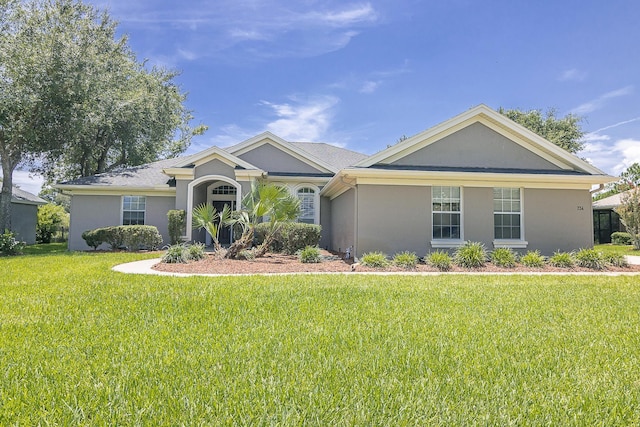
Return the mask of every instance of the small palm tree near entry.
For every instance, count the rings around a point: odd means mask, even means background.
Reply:
[[[230,223],[232,215],[229,205],[224,205],[222,212],[218,212],[212,205],[204,203],[194,208],[192,213],[193,219],[193,229],[205,229],[212,239],[212,243],[215,251],[219,251],[222,249],[219,240],[220,229]]]
[[[263,243],[255,251],[255,257],[264,256],[278,231],[284,222],[296,220],[300,213],[300,203],[297,197],[291,195],[285,187],[260,182],[253,185],[251,191],[242,199],[242,210],[231,213],[231,218],[228,223],[241,231],[241,236],[231,244],[226,255],[227,258],[237,258],[240,252],[252,245],[257,224],[263,221],[269,224]]]

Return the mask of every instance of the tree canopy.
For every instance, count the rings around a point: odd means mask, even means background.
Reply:
[[[124,37],[116,37],[117,25],[107,14],[77,0],[5,0],[0,3],[0,159],[4,177],[0,202],[0,230],[10,227],[10,200],[13,171],[21,164],[44,175],[49,182],[85,176],[174,156],[184,151],[193,135],[204,131],[206,127],[190,128],[191,112],[184,107],[186,96],[174,81],[177,73],[139,63]]]
[[[512,109],[507,110],[501,107],[497,111],[510,119],[539,135],[558,146],[570,152],[575,154],[583,148],[583,144],[581,140],[584,134],[580,125],[582,118],[573,114],[569,114],[563,117],[557,117],[557,113],[555,109],[549,109],[545,114],[540,110],[535,109],[527,111]]]

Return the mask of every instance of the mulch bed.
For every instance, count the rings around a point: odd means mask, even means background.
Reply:
[[[385,268],[372,268],[353,263],[352,259],[344,260],[340,254],[331,253],[327,251],[322,251],[323,262],[305,264],[300,262],[296,256],[270,253],[264,257],[253,260],[244,260],[222,259],[209,252],[204,260],[181,264],[158,263],[152,269],[167,272],[201,274],[267,274],[306,272],[312,273],[343,272],[436,272],[440,270],[420,262],[415,269],[405,269],[393,266]],[[571,269],[548,266],[541,268],[527,268],[519,265],[513,268],[503,268],[487,263],[484,267],[475,269],[468,269],[452,266],[451,272],[506,273],[519,273],[523,272],[544,273],[565,273],[584,272],[588,273],[613,272],[640,273],[640,265],[634,265],[624,268],[609,268],[605,270],[596,270],[576,267]]]

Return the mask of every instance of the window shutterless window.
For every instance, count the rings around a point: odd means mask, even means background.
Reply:
[[[124,196],[123,199],[122,215],[123,221],[122,220],[123,225],[144,225],[145,221],[146,201],[145,196]]]
[[[299,222],[313,224],[315,223],[315,199],[316,197],[314,189],[306,187],[300,188],[297,192],[297,196],[300,201],[300,214],[298,220]]]
[[[521,192],[519,188],[494,188],[494,238],[500,240],[519,240],[522,238],[521,227]]]
[[[434,240],[448,239],[457,240],[461,239],[461,191],[460,187],[434,186],[432,189],[432,212],[433,220],[432,231]]]

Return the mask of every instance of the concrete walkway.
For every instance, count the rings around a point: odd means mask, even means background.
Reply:
[[[415,275],[426,276],[449,275],[455,274],[460,275],[527,275],[531,276],[552,275],[592,275],[615,276],[631,276],[640,275],[640,273],[634,272],[600,272],[596,271],[590,272],[409,272],[359,272],[339,272],[329,273],[323,272],[319,273],[311,272],[279,273],[260,273],[257,275],[271,276],[294,275],[329,274],[343,274],[347,275],[362,274],[387,276],[388,275]],[[153,270],[152,266],[160,262],[160,258],[156,258],[122,264],[116,266],[111,269],[114,271],[129,274],[141,274],[180,277],[200,276],[211,277],[251,276],[256,274],[198,274],[166,272]],[[640,256],[626,256],[627,260],[629,264],[640,265]]]

